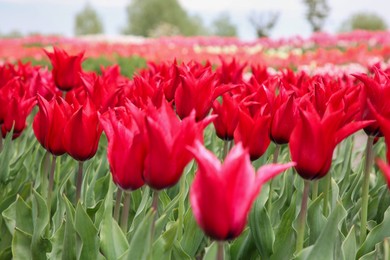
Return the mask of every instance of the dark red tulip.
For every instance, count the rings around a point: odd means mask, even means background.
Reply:
[[[75,88],[79,87],[81,84],[80,74],[82,73],[82,69],[81,65],[83,58],[84,53],[80,53],[76,55],[70,55],[66,52],[58,48],[54,47],[54,52],[52,53],[46,52],[46,53],[50,59],[52,66],[53,66],[52,73],[55,84],[60,90],[64,91],[68,91]]]
[[[199,122],[195,122],[195,114],[194,112],[181,121],[176,115],[171,107],[164,100],[160,108],[150,107],[147,112],[146,125],[146,132],[148,140],[148,153],[145,160],[145,169],[143,178],[146,184],[154,189],[158,190],[170,187],[176,184],[180,178],[186,165],[190,162],[193,157],[186,147],[192,145],[194,141],[203,139],[203,130],[210,121],[210,116]]]
[[[73,111],[71,116],[67,121],[64,129],[63,144],[67,153],[75,159],[79,161],[84,161],[89,159],[93,157],[97,151],[99,141],[102,131],[101,127],[99,123],[98,115],[96,109],[89,99],[88,97],[84,105],[73,104]]]
[[[134,118],[135,114],[131,112],[130,108],[121,107],[108,110],[105,114],[100,117],[100,121],[104,131],[108,139],[107,157],[109,162],[113,181],[120,187],[125,190],[135,190],[143,186],[144,182],[142,176],[144,169],[144,163],[146,155],[146,145],[144,131],[142,128]]]
[[[60,97],[55,97],[49,102],[39,94],[37,98],[38,100],[39,111],[36,115],[33,122],[33,127],[34,133],[37,139],[44,148],[48,151],[54,155],[58,156],[63,154],[66,152],[65,148],[63,144],[63,136],[64,128],[66,124],[71,112],[71,108],[69,104],[64,100]]]
[[[294,165],[293,163],[281,165],[273,164],[261,167],[256,173],[249,159],[248,153],[240,143],[233,147],[227,156],[223,164],[221,164],[217,157],[205,148],[200,142],[197,142],[193,148],[189,148],[193,154],[198,164],[198,170],[195,176],[190,192],[190,200],[194,215],[197,222],[204,232],[210,237],[217,240],[228,240],[233,239],[241,234],[246,224],[248,214],[254,201],[261,190],[262,185],[286,169]]]

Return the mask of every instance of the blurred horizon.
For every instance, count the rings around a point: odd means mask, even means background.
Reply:
[[[0,0],[0,34],[6,34],[17,31],[24,35],[35,33],[63,35],[68,37],[74,36],[75,16],[89,3],[101,19],[105,34],[112,36],[121,35],[121,31],[126,25],[126,7],[132,1],[126,0],[89,0]],[[197,15],[201,18],[206,27],[210,26],[213,20],[217,18],[221,13],[229,13],[232,22],[237,28],[239,38],[243,40],[252,40],[256,39],[255,31],[249,22],[249,17],[252,11],[279,12],[279,20],[270,33],[271,38],[280,38],[296,36],[308,37],[312,33],[311,28],[305,17],[305,6],[302,0],[276,0],[272,2],[262,2],[254,0],[241,0],[239,7],[236,0],[215,0],[211,1],[201,0],[196,1],[184,0],[179,0],[182,7],[191,15]],[[358,0],[353,2],[345,0],[327,0],[331,11],[322,31],[329,33],[337,33],[344,21],[353,14],[359,12],[368,12],[377,14],[385,20],[390,27],[390,16],[386,14],[390,7],[390,2],[381,0]]]

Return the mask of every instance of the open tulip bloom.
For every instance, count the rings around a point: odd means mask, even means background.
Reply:
[[[191,188],[190,195],[190,200],[196,221],[207,235],[212,238],[218,240],[227,240],[232,239],[240,235],[246,224],[248,214],[253,203],[260,191],[263,184],[288,168],[294,165],[294,163],[280,164],[272,164],[261,167],[256,173],[250,161],[248,151],[239,143],[233,147],[222,164],[216,156],[205,148],[200,142],[196,142],[194,147],[188,148],[193,154],[198,164],[198,169]]]

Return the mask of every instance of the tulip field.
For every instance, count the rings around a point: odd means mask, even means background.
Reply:
[[[309,38],[263,39],[247,42],[232,38],[205,37],[183,38],[179,37],[154,39],[132,38],[111,39],[46,37],[34,36],[17,39],[0,39],[0,259],[283,259],[390,259],[390,104],[390,32],[355,32],[337,35],[315,34]]]

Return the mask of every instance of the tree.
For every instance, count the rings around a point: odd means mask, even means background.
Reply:
[[[221,13],[214,21],[212,25],[213,30],[213,34],[220,36],[231,37],[236,37],[237,35],[237,30],[236,26],[232,23],[231,19],[228,13]]]
[[[306,14],[306,18],[310,24],[313,32],[317,32],[321,30],[327,17],[328,17],[330,10],[326,0],[304,0],[304,2],[307,8]]]
[[[103,33],[103,27],[99,17],[93,8],[87,3],[87,4],[83,10],[76,15],[75,22],[75,34],[77,35],[96,34]]]
[[[249,18],[250,23],[254,28],[256,32],[257,37],[268,37],[270,33],[271,30],[273,29],[277,22],[279,17],[279,13],[275,12],[261,12],[259,13],[252,13]]]
[[[374,13],[370,13],[360,12],[362,13],[358,13],[354,14],[345,21],[342,23],[340,31],[351,31],[360,29],[361,30],[369,30],[373,31],[378,30],[385,30],[387,29],[387,25],[386,23],[381,17]]]
[[[177,28],[180,34],[185,35],[197,35],[201,34],[203,29],[201,23],[199,23],[199,18],[189,16],[186,11],[182,8],[177,0],[132,0],[127,9],[127,25],[123,32],[125,34],[131,34],[143,36],[149,36],[161,27],[163,23],[165,28],[168,24]]]

